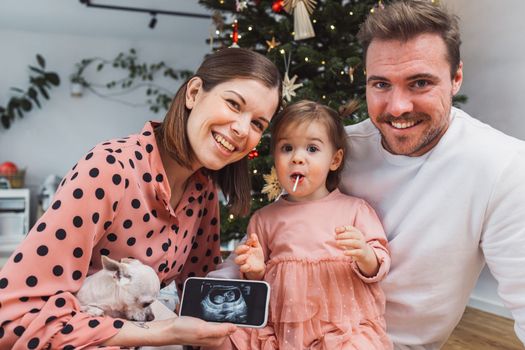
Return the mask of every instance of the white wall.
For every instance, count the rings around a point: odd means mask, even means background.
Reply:
[[[525,109],[525,97],[523,91],[523,83],[525,79],[525,47],[524,43],[525,23],[522,16],[525,11],[525,2],[521,0],[496,1],[492,0],[447,0],[443,2],[461,18],[462,50],[462,57],[464,64],[464,82],[460,92],[468,96],[468,103],[461,107],[473,116],[512,136],[525,140],[525,121],[523,113]],[[471,298],[470,305],[506,316],[510,316],[497,295],[497,284],[488,269],[484,269]]]
[[[0,7],[0,37],[1,52],[0,57],[0,104],[5,105],[10,95],[9,87],[27,88],[29,72],[27,65],[36,65],[35,54],[40,53],[46,59],[47,69],[58,73],[61,79],[61,85],[50,90],[50,100],[44,100],[41,96],[42,109],[35,108],[21,119],[17,117],[10,129],[0,128],[0,163],[9,160],[26,169],[26,185],[32,190],[32,216],[34,221],[36,194],[47,174],[64,175],[80,157],[98,142],[140,131],[146,120],[163,119],[163,111],[156,116],[146,106],[132,107],[103,99],[87,91],[82,98],[71,97],[68,78],[74,69],[74,64],[84,58],[96,57],[113,58],[120,52],[135,48],[141,60],[151,63],[162,61],[174,68],[195,70],[209,49],[205,42],[208,35],[209,20],[176,18],[177,22],[185,21],[187,26],[172,35],[166,35],[161,26],[176,17],[159,17],[158,28],[152,30],[147,27],[148,16],[144,14],[139,18],[131,18],[140,22],[140,27],[132,23],[135,35],[123,35],[125,27],[101,32],[99,27],[104,26],[98,13],[89,12],[97,10],[84,9],[83,13],[92,24],[93,30],[80,31],[73,27],[50,27],[49,23],[45,25],[28,24],[29,30],[24,31],[16,27],[21,21],[14,21],[10,27],[6,11],[13,10],[4,3]],[[113,22],[125,21],[129,18],[126,12],[108,11],[102,13],[105,21]],[[111,69],[105,69],[100,73],[91,72],[93,80],[104,82],[112,79]],[[24,1],[27,9],[34,3],[27,0],[3,0],[15,7]],[[145,95],[138,94],[127,98],[134,102],[145,103]],[[54,2],[58,13],[65,6],[63,0],[48,0],[48,4]],[[175,91],[179,83],[172,80],[170,90]],[[57,14],[56,22],[60,21],[63,15]],[[11,16],[26,14],[22,11]],[[155,36],[157,29],[160,36]],[[75,1],[75,5],[82,6]]]

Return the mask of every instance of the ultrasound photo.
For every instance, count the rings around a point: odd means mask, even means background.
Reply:
[[[181,308],[181,315],[197,317],[207,321],[216,322],[229,322],[248,327],[260,327],[266,323],[269,290],[267,284],[259,281],[228,280],[195,278],[191,278],[186,281]]]
[[[250,286],[240,286],[242,287],[223,285],[214,285],[206,282],[202,284],[201,295],[202,300],[201,303],[202,312],[205,319],[218,322],[224,322],[245,323],[248,315],[248,308],[244,297],[250,295]]]

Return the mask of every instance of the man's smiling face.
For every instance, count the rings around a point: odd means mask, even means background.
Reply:
[[[426,153],[436,145],[449,126],[452,98],[459,90],[462,79],[462,66],[461,63],[454,77],[450,77],[450,64],[447,58],[446,46],[442,38],[437,34],[425,33],[417,36],[407,41],[374,39],[368,48],[366,62],[367,83],[366,94],[369,113],[371,120],[381,133],[384,148],[394,154],[410,156],[419,156]]]

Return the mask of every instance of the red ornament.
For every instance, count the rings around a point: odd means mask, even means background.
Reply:
[[[280,13],[283,9],[283,0],[277,0],[273,2],[272,7],[273,12],[278,13]]]
[[[259,156],[259,155],[258,151],[254,148],[254,149],[250,151],[248,155],[248,159],[252,160],[253,159]]]
[[[233,27],[233,31],[232,40],[234,45],[237,45],[238,43],[238,23],[236,22],[234,22]]]

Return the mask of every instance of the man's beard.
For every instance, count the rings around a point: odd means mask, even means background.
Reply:
[[[395,148],[400,148],[389,144],[383,132],[378,128],[381,131],[382,143],[385,148],[393,153],[407,155],[413,154],[423,149],[434,141],[441,133],[446,126],[441,124],[436,126],[431,126],[430,129],[424,130],[424,132],[419,138],[414,140],[415,144],[409,145],[410,149],[405,149],[401,152],[396,152]],[[429,114],[421,112],[412,112],[410,113],[406,113],[398,117],[395,117],[389,113],[377,116],[377,123],[380,124],[385,123],[391,125],[391,122],[404,123],[408,123],[415,122],[414,126],[423,122],[433,121]],[[396,145],[406,145],[406,141],[410,139],[409,137],[394,137],[397,141]]]

